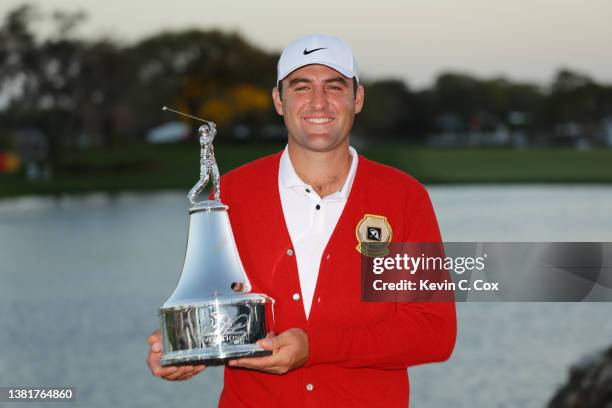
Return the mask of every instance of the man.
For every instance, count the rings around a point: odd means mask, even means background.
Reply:
[[[455,309],[453,302],[365,302],[361,300],[360,243],[367,240],[364,231],[376,232],[374,238],[385,236],[396,242],[440,242],[440,236],[435,216],[426,191],[416,180],[398,170],[368,160],[349,146],[349,135],[355,116],[363,107],[364,93],[351,50],[342,40],[331,36],[311,35],[295,41],[284,50],[278,62],[277,85],[272,92],[275,109],[283,118],[288,131],[288,145],[283,152],[257,160],[222,176],[223,202],[229,206],[230,219],[241,258],[255,292],[266,293],[275,299],[275,334],[260,341],[261,346],[274,352],[271,356],[233,360],[225,367],[224,386],[219,405],[223,407],[407,407],[409,392],[407,366],[446,360],[452,352],[456,333]],[[148,363],[154,375],[170,380],[185,380],[202,371],[205,366],[159,367],[161,340],[158,331],[148,339],[151,346]]]

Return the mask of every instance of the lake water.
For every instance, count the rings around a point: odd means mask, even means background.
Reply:
[[[177,284],[183,259],[187,226],[187,204],[183,193],[170,192],[149,194],[93,195],[75,198],[23,198],[0,201],[0,386],[74,386],[77,390],[77,402],[66,404],[73,407],[148,406],[215,407],[222,384],[222,369],[212,367],[190,382],[170,383],[151,377],[145,364],[147,335],[158,326],[156,311]],[[447,363],[410,368],[412,407],[542,407],[567,378],[569,366],[589,354],[612,344],[612,304],[567,303],[458,303],[459,336],[453,357]],[[612,189],[604,186],[543,186],[487,186],[455,187],[437,186],[429,188],[445,241],[612,241]]]

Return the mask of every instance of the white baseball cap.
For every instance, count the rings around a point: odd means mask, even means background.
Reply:
[[[320,64],[325,65],[339,72],[344,76],[348,78],[354,78],[359,82],[357,70],[357,65],[351,49],[348,44],[339,38],[329,35],[313,34],[298,39],[287,46],[283,51],[279,59],[277,67],[277,84],[292,72],[301,67],[312,64]]]

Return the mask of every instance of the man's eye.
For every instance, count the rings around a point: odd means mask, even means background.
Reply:
[[[336,91],[342,90],[342,87],[334,85],[330,85],[329,88],[330,89]]]
[[[308,89],[308,87],[304,86],[300,87],[295,88],[296,91],[304,91]]]

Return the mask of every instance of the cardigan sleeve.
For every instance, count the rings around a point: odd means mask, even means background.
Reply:
[[[443,361],[449,358],[454,347],[456,336],[456,315],[454,301],[436,302],[395,302],[394,313],[375,324],[338,329],[309,329],[307,333],[309,338],[309,356],[306,366],[322,364],[331,364],[346,367],[364,367],[384,369],[401,369],[420,364]],[[438,226],[431,202],[423,187],[416,195],[420,197],[416,212],[406,207],[407,220],[404,232],[400,238],[405,242],[441,242]]]

